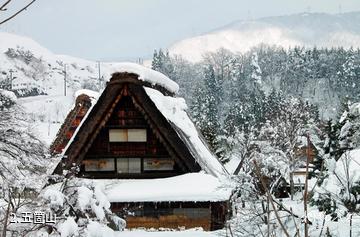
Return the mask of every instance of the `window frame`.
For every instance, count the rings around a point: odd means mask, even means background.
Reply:
[[[121,175],[122,174],[142,174],[144,173],[142,168],[142,164],[143,160],[142,158],[134,157],[125,157],[121,158],[116,158],[116,169],[115,171],[116,173]],[[121,166],[118,164],[125,161],[127,161],[127,171],[123,172],[119,172],[119,167]],[[139,165],[140,166],[136,167],[138,169],[131,169],[130,164],[130,163],[134,164],[135,163]],[[132,170],[136,170],[136,172],[131,172],[129,171],[134,171]],[[134,162],[129,162],[132,161]],[[124,165],[123,167],[125,167]]]
[[[170,158],[162,158],[150,157],[146,157],[144,158],[143,159],[143,172],[169,172],[174,171],[175,167],[175,160],[169,157]],[[162,168],[156,169],[156,167],[150,168],[152,167],[148,167],[146,163],[151,160],[154,162],[160,162],[158,163],[165,162],[171,163],[172,167],[171,169],[167,168]]]
[[[116,169],[115,160],[112,158],[100,158],[98,159],[94,159],[84,160],[84,171],[87,172],[114,172]],[[113,165],[109,167],[111,168],[103,169],[93,169],[93,168],[89,170],[87,166],[92,163],[95,167],[95,162],[99,163],[98,164],[98,166],[100,166],[102,161],[106,161],[111,164]]]
[[[146,142],[148,141],[147,130],[146,128],[110,128],[108,132],[108,136],[109,140],[110,143],[119,142]]]

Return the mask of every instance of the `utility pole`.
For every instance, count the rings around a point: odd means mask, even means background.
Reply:
[[[67,80],[67,71],[66,64],[64,64],[64,96],[66,96],[66,90],[67,84],[66,86]]]
[[[15,72],[11,69],[9,70],[10,74],[9,89],[11,92],[12,90],[12,86],[13,76],[13,72]]]
[[[98,67],[98,73],[99,87],[99,92],[101,89],[101,66],[100,61],[97,61]]]
[[[139,57],[138,60],[138,64],[143,65],[143,59]]]
[[[51,116],[49,107],[50,107],[52,100],[48,99],[47,101],[46,99],[46,109],[48,113],[47,112],[48,120],[48,137],[50,136],[51,124]]]

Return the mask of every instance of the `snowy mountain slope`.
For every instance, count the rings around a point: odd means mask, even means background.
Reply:
[[[17,89],[25,91],[31,91],[35,86],[42,95],[34,94],[27,95],[18,100],[23,106],[27,112],[31,114],[34,121],[34,126],[38,133],[39,137],[49,144],[52,140],[72,105],[74,101],[74,93],[78,90],[83,88],[90,89],[97,91],[104,87],[105,82],[118,64],[116,63],[101,63],[100,74],[100,81],[98,66],[97,62],[90,61],[69,56],[63,55],[56,55],[36,42],[29,38],[3,32],[0,32],[0,83],[7,83],[12,85],[12,90]],[[66,69],[66,97],[64,94],[64,72]]]
[[[33,125],[38,136],[48,144],[52,142],[60,126],[75,100],[75,92],[81,89],[89,89],[95,91],[101,91],[105,86],[106,81],[110,79],[112,73],[117,72],[133,72],[139,74],[139,79],[163,86],[172,92],[177,93],[179,89],[178,85],[159,72],[154,71],[133,63],[108,62],[100,64],[100,71],[98,62],[91,61],[70,56],[64,55],[56,55],[36,42],[29,38],[3,32],[0,32],[0,86],[5,89],[14,91],[20,97],[18,101],[32,117],[34,121]],[[66,96],[65,93],[65,84],[66,86]]]
[[[260,44],[265,44],[282,46],[286,48],[298,45],[302,45],[310,47],[316,46],[321,47],[335,47],[339,46],[348,47],[360,47],[360,12],[344,13],[335,15],[320,13],[307,13],[284,16],[263,18],[249,21],[237,21],[208,33],[198,36],[180,41],[176,43],[169,48],[170,53],[174,54],[178,54],[191,61],[195,62],[201,60],[201,56],[207,52],[213,52],[220,48],[224,48],[234,52],[244,52]]]

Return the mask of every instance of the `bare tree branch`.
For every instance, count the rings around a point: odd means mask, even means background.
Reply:
[[[9,0],[7,1],[1,6],[0,7],[0,11],[5,11],[6,10],[5,7],[13,0]]]
[[[275,206],[272,196],[269,192],[268,187],[267,189],[266,184],[262,177],[260,169],[256,161],[256,160],[253,161],[254,165],[256,174],[260,180],[262,186],[266,193],[267,197],[268,197],[271,204],[273,208],[274,213],[278,222],[286,237],[290,237],[290,236],[282,221]]]
[[[11,15],[11,16],[0,22],[0,26],[1,25],[12,19],[18,15],[25,10],[35,2],[37,0],[33,0],[30,2],[24,7],[19,10],[15,13]],[[5,5],[5,6],[12,0],[7,0],[9,1],[5,3],[2,7]]]

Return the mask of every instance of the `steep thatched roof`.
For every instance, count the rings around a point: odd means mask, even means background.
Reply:
[[[57,167],[57,172],[61,172],[63,168],[68,169],[74,164],[80,164],[102,128],[103,128],[113,112],[115,107],[123,96],[131,96],[132,100],[135,105],[143,115],[159,139],[165,146],[171,156],[189,172],[196,172],[201,169],[217,177],[228,173],[217,159],[210,151],[206,143],[190,119],[186,112],[186,106],[185,102],[182,98],[174,97],[174,92],[165,84],[170,82],[165,80],[163,74],[161,85],[155,82],[159,80],[143,79],[139,79],[139,75],[133,72],[122,72],[120,73],[114,73],[98,100],[89,110],[81,123],[77,128],[72,137],[63,151],[64,158],[62,164]],[[169,79],[172,82],[170,88],[174,88],[174,82]]]

